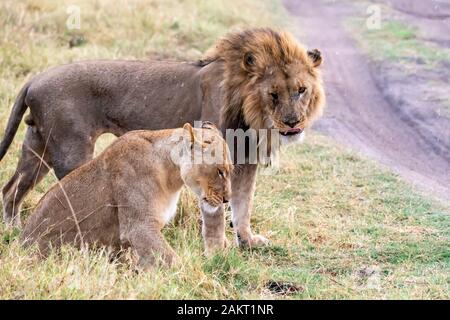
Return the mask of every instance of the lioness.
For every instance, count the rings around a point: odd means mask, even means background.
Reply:
[[[131,247],[138,254],[140,266],[147,267],[154,263],[156,253],[170,264],[176,255],[161,234],[161,228],[175,215],[180,190],[184,183],[198,196],[203,215],[203,231],[206,253],[225,246],[224,220],[221,214],[216,215],[223,202],[228,202],[231,190],[230,176],[232,167],[228,148],[219,131],[211,123],[204,123],[202,129],[194,128],[189,124],[180,129],[171,129],[159,131],[133,131],[121,137],[96,158],[66,176],[45,194],[26,223],[22,236],[23,244],[28,245],[37,242],[42,254],[47,254],[49,247],[57,247],[63,243],[104,245],[116,248]],[[222,151],[213,159],[218,161],[205,163],[201,157],[212,149]]]
[[[40,154],[60,178],[91,159],[97,137],[104,133],[109,132],[119,136],[130,130],[174,128],[195,120],[208,120],[214,123],[225,133],[225,129],[279,129],[282,143],[299,141],[305,128],[321,113],[325,101],[319,68],[322,61],[320,52],[316,50],[306,51],[290,34],[269,29],[250,29],[229,34],[217,42],[205,55],[202,60],[192,63],[157,61],[91,61],[74,63],[53,68],[36,76],[25,85],[16,99],[0,149],[0,159],[4,156],[13,139],[25,111],[30,107],[30,116],[25,120],[29,125],[16,172],[3,189],[4,216],[5,222],[20,225],[19,207],[26,193],[47,174],[48,169],[34,153]],[[239,245],[257,246],[267,242],[267,238],[251,233],[250,219],[255,183],[257,164],[246,162],[236,165],[238,169],[232,178],[233,195],[231,199],[232,220]]]

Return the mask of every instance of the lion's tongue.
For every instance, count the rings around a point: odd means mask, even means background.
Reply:
[[[285,130],[281,131],[282,134],[285,135],[290,135],[297,134],[302,132],[302,129],[298,128],[292,128]]]

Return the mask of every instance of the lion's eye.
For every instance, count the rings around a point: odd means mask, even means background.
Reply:
[[[218,169],[218,175],[222,178],[224,178],[224,172],[222,170]]]
[[[292,96],[293,99],[297,99],[300,98],[301,95],[305,93],[306,89],[306,87],[300,87]]]
[[[270,93],[270,94],[272,98],[272,100],[274,103],[278,102],[278,94],[276,93]]]

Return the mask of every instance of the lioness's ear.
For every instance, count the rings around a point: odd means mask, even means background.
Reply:
[[[318,49],[314,49],[307,52],[309,58],[312,60],[314,68],[315,67],[317,67],[321,65],[323,61],[321,53]]]
[[[192,145],[196,142],[195,134],[194,130],[190,123],[186,123],[183,127],[184,130],[189,133],[190,141]]]
[[[208,121],[203,121],[202,124],[202,128],[209,129],[218,130],[217,128],[212,122]]]
[[[243,60],[243,65],[245,70],[250,71],[253,67],[255,64],[255,58],[253,54],[249,52],[248,52],[244,55]]]

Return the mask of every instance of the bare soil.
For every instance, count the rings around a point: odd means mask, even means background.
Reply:
[[[365,11],[357,11],[350,3],[321,0],[285,0],[284,3],[289,12],[296,17],[299,32],[298,36],[311,48],[319,48],[325,57],[323,69],[328,102],[328,107],[325,116],[315,125],[318,130],[351,147],[361,151],[393,169],[405,178],[428,193],[446,201],[450,201],[450,120],[438,114],[436,103],[416,97],[423,94],[417,87],[418,82],[422,87],[429,86],[426,73],[416,77],[406,77],[396,66],[389,62],[376,64],[362,52],[343,24],[345,19],[356,14],[365,15]],[[450,31],[445,26],[450,15],[450,6],[438,0],[428,1],[385,0],[380,2],[388,3],[401,14],[405,14],[409,20],[416,21],[419,28],[426,28],[425,19],[439,23],[429,33],[423,32],[429,38],[446,47]],[[444,82],[449,83],[450,74],[449,67],[442,66],[437,73],[430,72],[430,79],[437,76],[442,77]],[[425,8],[420,3],[434,6]]]

